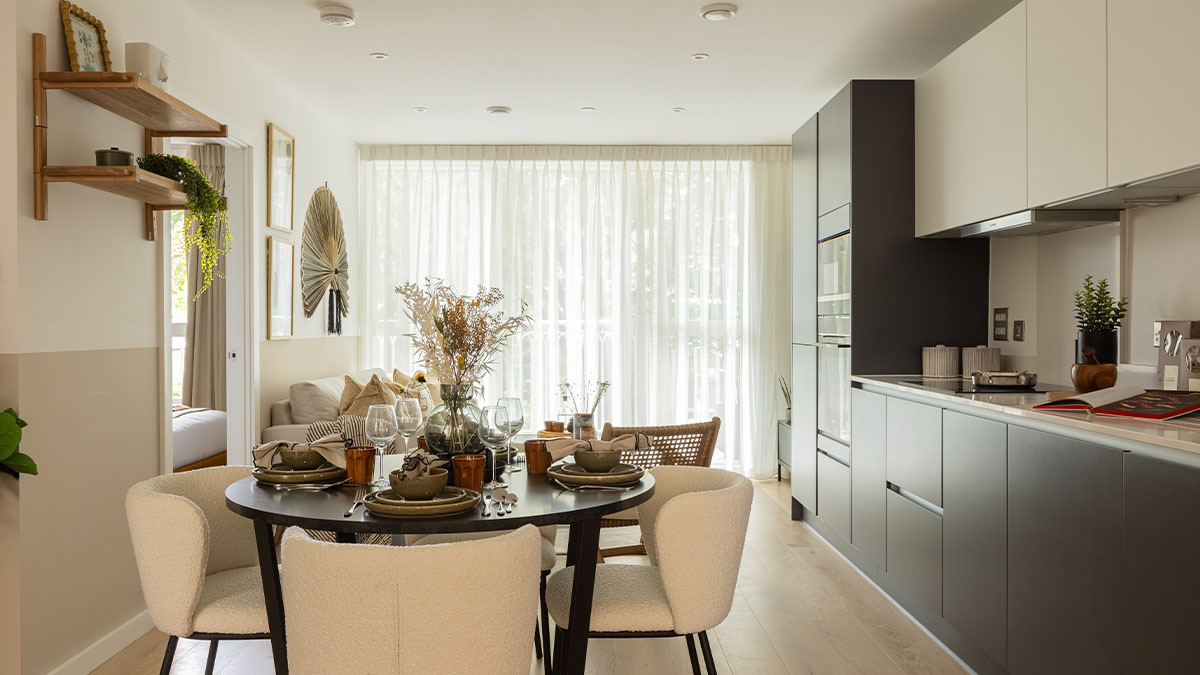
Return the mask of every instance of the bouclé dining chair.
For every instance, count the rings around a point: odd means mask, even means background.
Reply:
[[[624,452],[620,461],[647,469],[662,465],[684,465],[710,467],[721,425],[720,417],[713,417],[711,421],[678,425],[630,427],[616,427],[607,422],[601,434],[601,440],[611,440],[616,437],[628,434],[640,433],[652,438],[651,448]],[[602,518],[602,528],[638,526],[636,509],[629,509]],[[644,544],[600,549],[598,562],[604,562],[605,557],[628,555],[646,555]]]
[[[686,637],[694,675],[701,673],[693,636],[698,636],[708,674],[715,675],[715,665],[706,631],[723,621],[731,608],[746,535],[754,488],[746,477],[719,469],[684,466],[660,466],[650,470],[655,479],[655,494],[637,510],[650,565],[613,564],[597,565],[589,637],[610,638]],[[563,650],[567,642],[574,566],[552,573],[547,585],[547,603],[556,627],[554,663],[564,664]]]
[[[223,466],[169,474],[145,480],[131,487],[126,496],[126,511],[138,571],[148,611],[157,628],[169,636],[160,674],[169,674],[179,637],[210,641],[205,675],[213,673],[219,640],[269,639],[268,626],[252,522],[231,512],[225,505],[225,489],[232,483],[251,474],[249,466]]]
[[[283,538],[281,583],[287,614],[288,665],[292,675],[385,675],[439,673],[485,673],[497,675],[528,675],[533,660],[528,640],[538,606],[537,581],[541,538],[536,528],[528,525],[498,536],[461,542],[400,547],[329,543],[313,539],[300,528],[289,528]]]

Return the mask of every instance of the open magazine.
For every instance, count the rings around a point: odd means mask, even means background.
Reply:
[[[1110,388],[1036,405],[1034,409],[1060,411],[1071,411],[1078,410],[1104,416],[1130,417],[1155,420],[1167,420],[1200,410],[1200,392],[1165,390],[1148,390],[1134,386]]]

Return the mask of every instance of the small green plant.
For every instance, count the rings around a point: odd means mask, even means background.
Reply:
[[[195,245],[200,252],[201,285],[193,300],[203,294],[211,285],[214,276],[223,277],[218,268],[219,258],[229,253],[232,247],[232,237],[227,221],[226,200],[223,194],[215,189],[194,161],[174,155],[150,154],[138,160],[139,167],[149,172],[182,182],[187,199],[187,213],[185,222],[183,247],[185,251]],[[217,229],[223,229],[223,240],[217,241]]]
[[[792,405],[792,402],[790,386],[784,377],[780,376],[778,379],[780,385],[787,409],[791,409]]]
[[[1084,281],[1083,290],[1074,292],[1075,315],[1078,330],[1084,332],[1111,332],[1119,328],[1127,312],[1128,298],[1121,298],[1118,302],[1109,292],[1107,279],[1102,279],[1095,284],[1091,275],[1086,275]]]
[[[38,471],[36,464],[32,458],[18,450],[22,437],[22,430],[27,424],[11,407],[0,413],[0,471],[16,478],[22,473],[33,475],[37,475]]]

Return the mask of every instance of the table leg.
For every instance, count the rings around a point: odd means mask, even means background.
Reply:
[[[583,675],[585,667],[596,571],[601,523],[599,518],[572,524],[567,556],[574,554],[574,571],[569,623],[564,657],[555,656],[555,665],[560,666],[566,675]]]
[[[271,635],[272,652],[276,675],[287,675],[288,671],[284,616],[284,611],[277,559],[272,526],[265,521],[255,520],[254,525],[268,624]]]

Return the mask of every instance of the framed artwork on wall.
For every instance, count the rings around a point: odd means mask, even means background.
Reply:
[[[267,153],[268,169],[267,178],[268,208],[267,221],[268,227],[289,232],[293,230],[294,179],[295,169],[295,141],[294,137],[273,123],[268,124],[268,144]]]
[[[75,72],[100,72],[112,70],[112,64],[104,27],[101,21],[83,9],[65,0],[59,0],[71,70]]]
[[[268,237],[267,286],[266,304],[268,311],[267,339],[283,339],[293,336],[294,262],[294,245],[278,237]]]

